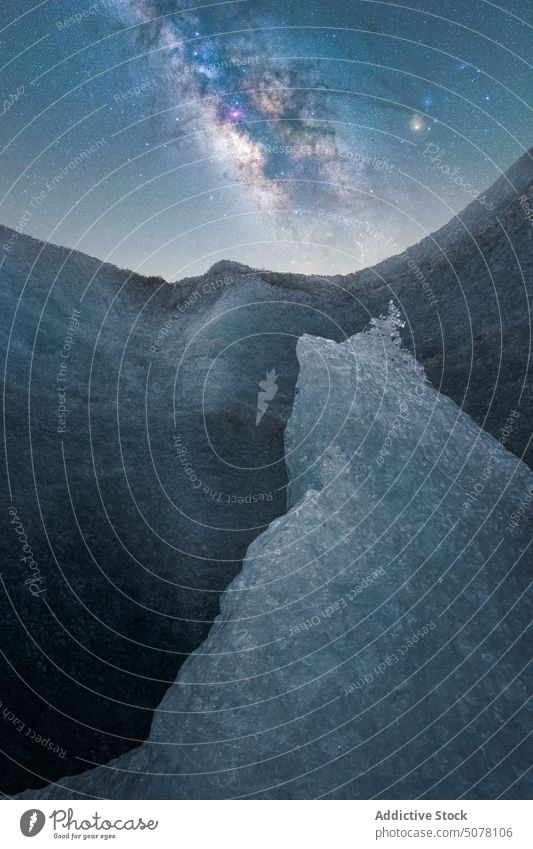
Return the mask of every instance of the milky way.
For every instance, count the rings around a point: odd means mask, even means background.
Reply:
[[[422,0],[418,3],[360,2],[256,2],[249,0],[190,5],[162,0],[103,0],[34,4],[9,1],[4,6],[2,36],[8,63],[3,72],[6,97],[2,119],[1,221],[35,236],[82,249],[124,266],[174,279],[202,271],[224,257],[254,266],[323,274],[348,273],[385,257],[430,233],[483,192],[531,143],[531,68],[525,60],[532,32],[530,3],[518,0],[506,9],[493,3]]]

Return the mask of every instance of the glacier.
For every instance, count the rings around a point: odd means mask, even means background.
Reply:
[[[394,299],[406,325],[396,327],[405,345],[423,367],[432,386],[447,396],[517,457],[533,467],[530,303],[533,297],[533,228],[525,212],[525,197],[533,205],[533,150],[526,153],[486,193],[492,209],[475,202],[436,233],[374,267],[341,277],[275,273],[223,260],[205,274],[173,283],[133,272],[0,226],[0,299],[0,349],[3,357],[5,494],[0,541],[3,586],[1,623],[3,703],[8,715],[66,755],[57,755],[4,722],[0,724],[4,792],[35,788],[94,763],[107,762],[144,742],[151,728],[152,715],[186,658],[204,641],[219,610],[219,597],[241,570],[244,557],[255,539],[286,511],[286,502],[305,480],[289,482],[287,470],[302,449],[286,452],[283,436],[293,405],[299,370],[297,343],[305,334],[342,343],[364,329]],[[17,510],[40,573],[40,595],[28,592],[28,569],[20,564],[20,544],[8,510]],[[492,462],[466,480],[465,510],[475,511],[493,473]],[[521,494],[514,508],[515,533],[532,526],[527,492]],[[375,461],[379,467],[401,443],[403,428],[393,428]],[[273,397],[258,424],[258,394],[265,379]],[[58,384],[65,340],[71,335],[66,384]],[[308,470],[306,488],[318,489],[317,462]],[[327,454],[333,468],[343,460],[338,445]],[[58,385],[65,388],[65,414],[59,408]],[[266,378],[275,369],[277,392]]]
[[[527,675],[528,590],[531,575],[530,534],[527,521],[517,521],[516,507],[533,488],[533,472],[505,447],[508,429],[495,439],[429,383],[422,367],[401,342],[402,317],[391,301],[388,313],[372,320],[369,328],[341,342],[307,334],[297,340],[298,375],[293,408],[285,432],[284,456],[288,474],[287,510],[250,544],[242,570],[221,596],[220,611],[206,641],[188,657],[155,712],[147,742],[108,764],[21,796],[25,798],[413,798],[530,798],[527,729],[531,727],[530,680]]]

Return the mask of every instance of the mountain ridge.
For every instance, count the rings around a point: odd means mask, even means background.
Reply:
[[[76,248],[70,248],[53,242],[49,242],[19,231],[6,225],[0,224],[0,232],[3,236],[4,246],[9,243],[12,234],[16,236],[15,243],[20,237],[42,246],[47,246],[65,253],[79,255],[112,269],[146,281],[163,282],[173,286],[178,286],[182,283],[198,282],[214,274],[229,272],[247,275],[251,273],[264,273],[274,276],[282,276],[289,279],[323,279],[335,281],[351,281],[370,272],[380,269],[385,270],[391,262],[395,261],[406,252],[412,253],[418,249],[425,253],[425,247],[438,245],[443,246],[453,240],[460,242],[469,239],[471,227],[481,228],[480,233],[496,219],[498,211],[513,199],[518,203],[518,196],[528,191],[533,183],[533,147],[531,147],[496,180],[486,191],[496,202],[493,217],[487,209],[485,217],[479,213],[480,202],[474,199],[460,213],[451,215],[449,221],[417,242],[408,245],[403,249],[370,266],[345,274],[320,275],[312,273],[308,274],[286,271],[273,271],[263,268],[249,266],[231,258],[219,260],[201,274],[183,277],[176,281],[169,281],[161,275],[147,275],[86,253]],[[490,219],[483,226],[483,217]],[[456,236],[463,228],[462,238]],[[11,234],[7,239],[4,234]]]

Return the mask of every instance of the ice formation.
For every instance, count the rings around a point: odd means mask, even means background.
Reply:
[[[2,789],[8,793],[43,784],[90,763],[109,761],[142,742],[149,732],[153,713],[185,658],[204,641],[218,610],[219,596],[239,572],[248,547],[285,509],[287,479],[283,440],[298,374],[296,341],[306,334],[342,342],[360,331],[394,299],[403,313],[402,339],[423,366],[433,387],[452,399],[485,430],[533,467],[530,306],[533,301],[533,229],[526,210],[533,206],[533,151],[526,152],[487,192],[491,209],[475,201],[441,230],[374,267],[339,278],[274,273],[223,260],[202,276],[172,283],[134,273],[0,226],[1,264],[0,346],[4,360],[4,428],[8,494],[0,543],[5,596],[1,625],[3,701],[10,713],[54,745],[50,751],[4,722],[0,727],[0,746],[6,754]],[[313,487],[318,491],[350,461],[350,475],[360,474],[359,458],[340,444],[329,445],[322,461],[311,457],[322,425],[330,427],[328,412],[302,446],[287,454],[287,468],[306,451],[315,464],[302,476],[296,468],[290,499]],[[406,434],[398,401],[393,418],[403,427],[387,428],[375,462],[375,475],[360,493],[368,500]],[[495,474],[496,460],[467,475],[465,512],[475,513]],[[41,595],[32,595],[9,508],[16,510],[39,569]],[[530,494],[524,490],[513,507],[516,534],[531,528]],[[62,354],[65,343],[71,346],[66,371]],[[279,377],[273,384],[266,376],[273,368]]]
[[[285,434],[285,457],[290,480],[287,512],[251,543],[242,570],[222,596],[221,611],[206,641],[187,660],[155,713],[149,740],[139,748],[101,768],[59,782],[32,796],[84,795],[108,798],[461,798],[528,797],[526,731],[532,725],[523,665],[528,616],[525,596],[531,575],[530,530],[515,509],[533,489],[533,473],[505,448],[510,424],[497,439],[481,430],[455,403],[432,388],[417,361],[400,345],[400,317],[392,304],[388,315],[372,322],[371,328],[341,343],[305,334],[297,343],[299,370],[294,407]]]

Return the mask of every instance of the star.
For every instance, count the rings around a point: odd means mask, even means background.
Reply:
[[[410,122],[410,126],[413,131],[418,132],[425,129],[425,124],[423,118],[420,116],[415,114],[411,118]]]
[[[233,121],[237,121],[242,118],[243,118],[245,114],[243,110],[237,107],[235,107],[227,111],[226,115],[229,119]]]

